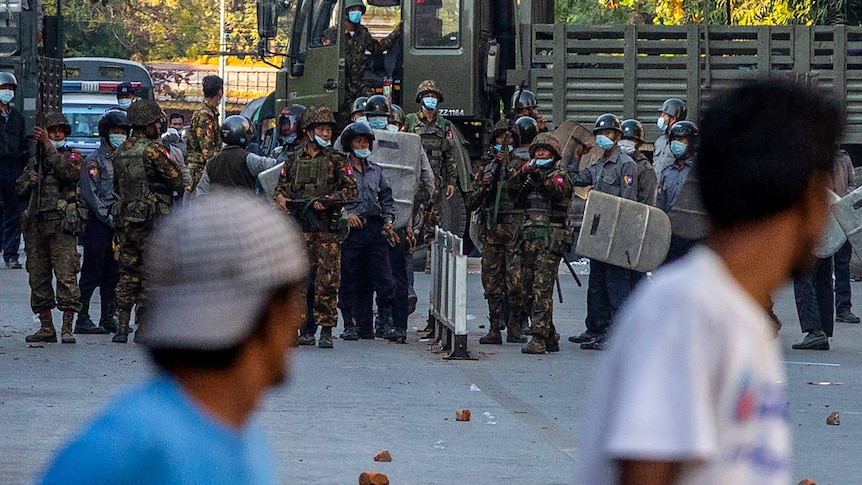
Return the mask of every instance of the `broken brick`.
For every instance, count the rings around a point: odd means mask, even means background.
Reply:
[[[359,485],[389,485],[389,480],[387,475],[383,473],[375,472],[362,472],[359,477]]]
[[[469,409],[463,409],[461,410],[456,410],[455,415],[456,417],[456,421],[470,421],[470,419],[471,413]]]
[[[387,450],[381,450],[373,457],[374,461],[379,462],[390,462],[392,461],[392,457],[389,451]]]
[[[812,480],[808,478],[806,478],[799,482],[798,485],[816,485],[816,483]]]
[[[827,418],[826,423],[828,425],[840,425],[840,417],[838,412],[837,411],[833,411]]]

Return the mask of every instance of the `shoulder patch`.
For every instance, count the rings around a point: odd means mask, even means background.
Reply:
[[[344,168],[345,173],[348,177],[352,178],[354,177],[354,173],[352,167],[349,165],[345,165]]]
[[[454,132],[450,129],[446,131],[446,136],[449,140],[453,140],[454,138]]]
[[[633,185],[634,181],[634,177],[630,175],[624,175],[623,178],[623,182],[626,187],[630,187]]]
[[[554,182],[559,186],[561,186],[565,185],[565,178],[561,175],[556,175],[554,178]]]
[[[98,176],[99,172],[98,166],[96,164],[90,163],[87,168],[87,172],[89,177],[94,177]]]
[[[280,173],[281,178],[286,176],[286,169],[284,165],[283,164]]]
[[[69,160],[74,162],[80,160],[81,156],[79,152],[75,151],[71,151],[68,156]]]

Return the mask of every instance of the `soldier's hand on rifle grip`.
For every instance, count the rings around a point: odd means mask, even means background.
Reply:
[[[395,247],[400,242],[400,238],[393,228],[392,222],[388,222],[383,225],[381,233],[391,247]]]
[[[312,206],[315,210],[322,211],[326,208],[318,201],[315,201],[312,205]]]
[[[363,226],[362,220],[355,214],[349,212],[348,217],[348,225],[352,228],[362,228]]]
[[[446,199],[450,199],[454,196],[455,190],[455,186],[453,185],[448,185],[446,189]]]
[[[415,236],[415,233],[412,227],[408,225],[406,229],[406,241],[408,245],[408,253],[412,255],[415,251],[417,244],[417,240]]]
[[[287,206],[288,201],[289,203],[289,199],[280,194],[277,194],[275,198],[276,205],[283,211],[285,212],[289,212]]]
[[[33,132],[33,138],[38,141],[42,142],[43,146],[47,149],[52,147],[50,138],[49,138],[47,130],[39,126],[35,126]]]

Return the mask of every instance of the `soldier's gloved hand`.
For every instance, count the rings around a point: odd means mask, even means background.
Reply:
[[[408,254],[412,254],[416,251],[417,241],[413,228],[409,224],[406,230],[406,241],[408,245]]]
[[[396,245],[400,243],[400,238],[393,228],[392,222],[388,222],[383,225],[381,233],[391,247],[395,247]]]

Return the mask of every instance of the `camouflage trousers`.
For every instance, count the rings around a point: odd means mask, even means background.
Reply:
[[[443,194],[440,189],[438,182],[430,198],[431,202],[430,209],[425,212],[424,216],[425,217],[422,236],[426,249],[426,270],[430,268],[430,258],[431,253],[430,249],[435,237],[435,226],[443,226],[440,208],[443,198]]]
[[[31,292],[30,302],[32,311],[36,313],[55,308],[62,310],[81,311],[80,292],[76,276],[80,270],[80,255],[77,251],[75,236],[61,232],[59,221],[28,223],[23,228],[27,259],[26,264]],[[56,278],[56,294],[52,285],[53,278]]]
[[[191,179],[191,187],[190,192],[194,192],[198,183],[202,177],[203,172],[206,164],[201,164],[189,162],[187,165]]]
[[[525,308],[522,282],[521,239],[520,225],[509,223],[498,223],[486,231],[486,238],[483,249],[481,264],[481,278],[489,310],[489,320],[492,325],[499,323],[504,315],[504,300],[508,298],[512,308]]]
[[[136,304],[141,306],[144,302],[148,290],[143,261],[145,247],[153,229],[153,223],[143,223],[141,224],[129,224],[116,230],[115,236],[117,257],[119,265],[119,280],[116,291],[116,306],[118,311],[131,311]]]
[[[309,315],[313,316],[314,323],[324,327],[335,327],[338,321],[337,304],[338,291],[340,286],[341,269],[340,238],[338,234],[330,232],[304,232],[303,234],[307,247],[310,266],[310,273],[309,277],[313,282],[313,298],[308,298],[308,288],[303,284],[303,300],[308,302],[304,321],[308,320]]]
[[[529,311],[532,334],[539,337],[546,338],[552,337],[556,332],[553,320],[553,292],[561,256],[549,250],[543,240],[528,240],[523,242],[522,256],[524,263],[521,267],[523,281],[524,295],[531,299],[531,307]]]

